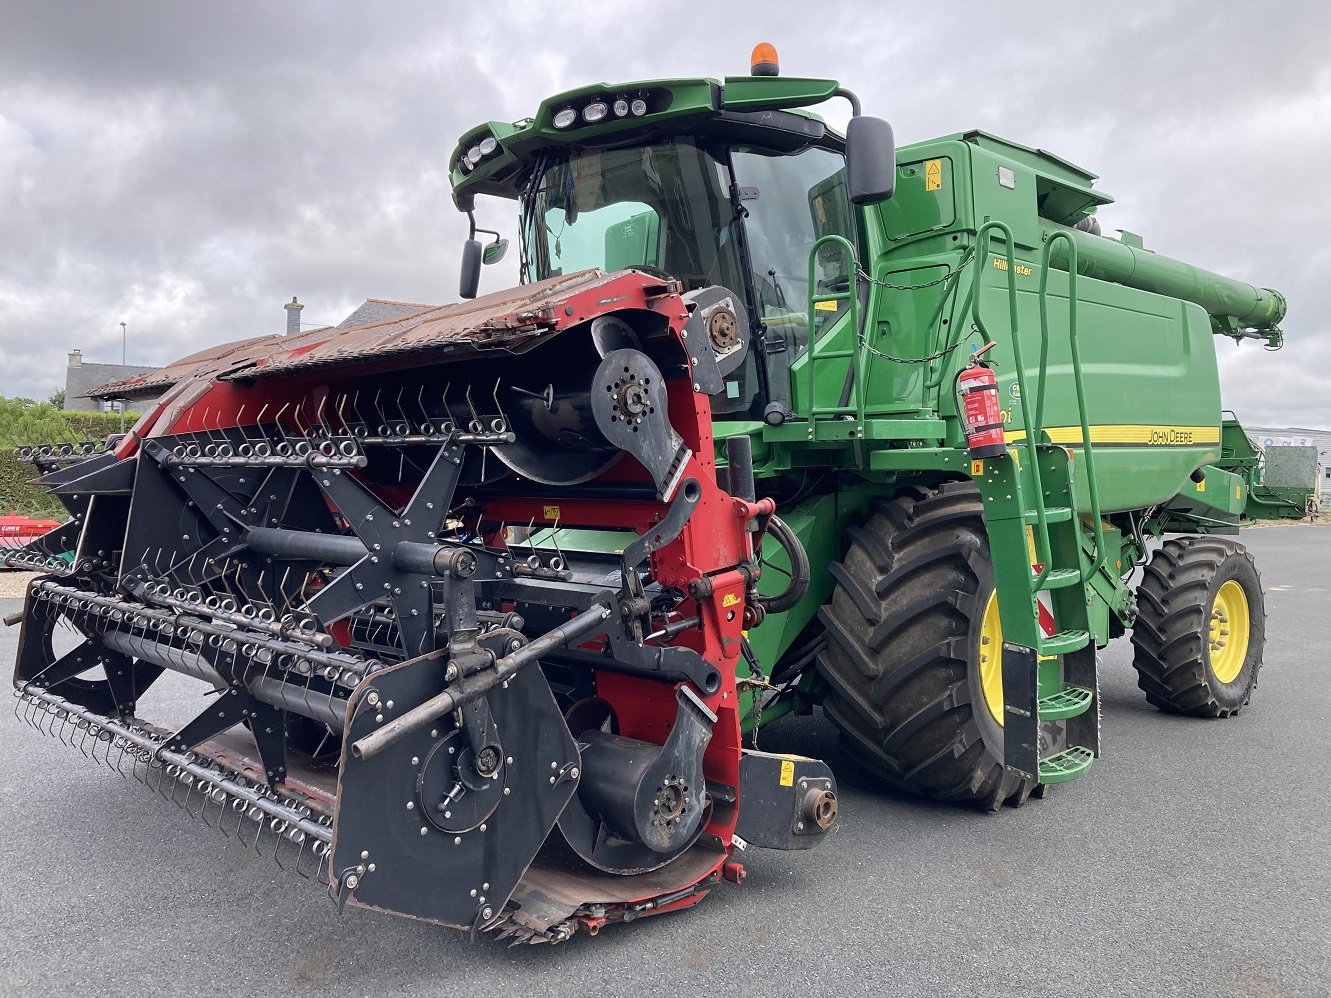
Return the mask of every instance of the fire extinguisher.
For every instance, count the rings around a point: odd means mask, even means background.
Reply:
[[[957,385],[962,397],[964,428],[970,455],[977,459],[998,456],[1005,452],[1005,440],[1001,414],[999,390],[993,370],[982,358],[983,354],[995,345],[991,342],[973,354],[968,364],[957,376]]]

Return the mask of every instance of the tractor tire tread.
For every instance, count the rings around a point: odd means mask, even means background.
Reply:
[[[993,812],[1007,802],[1018,805],[1030,796],[1035,784],[1003,769],[1001,741],[987,740],[976,713],[988,709],[971,682],[968,649],[980,588],[990,576],[987,535],[979,492],[968,482],[949,482],[933,489],[907,488],[890,500],[875,501],[866,522],[848,532],[849,550],[831,572],[837,583],[831,600],[818,611],[831,639],[816,663],[829,688],[822,709],[841,733],[845,750],[871,773],[894,788],[946,802],[965,803]]]
[[[1138,617],[1132,629],[1133,665],[1148,703],[1167,713],[1202,717],[1227,717],[1238,713],[1250,701],[1261,663],[1265,617],[1259,576],[1251,554],[1239,543],[1215,536],[1168,537],[1144,569],[1137,593]],[[1208,667],[1207,630],[1216,579],[1222,574],[1243,584],[1250,608],[1250,648],[1244,665],[1228,689],[1215,678]]]

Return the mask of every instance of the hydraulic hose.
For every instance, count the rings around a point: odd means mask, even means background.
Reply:
[[[768,613],[781,613],[793,608],[806,596],[811,580],[811,566],[806,552],[800,541],[785,523],[777,515],[772,515],[766,529],[787,554],[790,564],[790,584],[781,592],[773,596],[761,596],[760,601]]]

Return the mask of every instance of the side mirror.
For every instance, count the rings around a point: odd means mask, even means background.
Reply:
[[[894,194],[896,175],[895,142],[891,125],[883,119],[865,116],[854,116],[848,123],[846,137],[847,183],[851,202],[856,205],[874,204],[890,199]]]
[[[509,241],[506,239],[498,239],[485,245],[482,254],[482,263],[487,266],[495,264],[501,261],[506,254],[509,246]]]
[[[459,294],[462,299],[474,299],[478,292],[483,253],[481,241],[470,237],[463,245]]]

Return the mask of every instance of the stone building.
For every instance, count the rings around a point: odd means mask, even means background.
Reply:
[[[90,412],[103,411],[118,411],[118,402],[112,399],[84,397],[89,393],[107,383],[119,382],[158,370],[160,368],[117,364],[85,363],[81,349],[69,351],[65,382],[65,408],[69,410]],[[149,398],[130,407],[139,407],[150,402]]]

